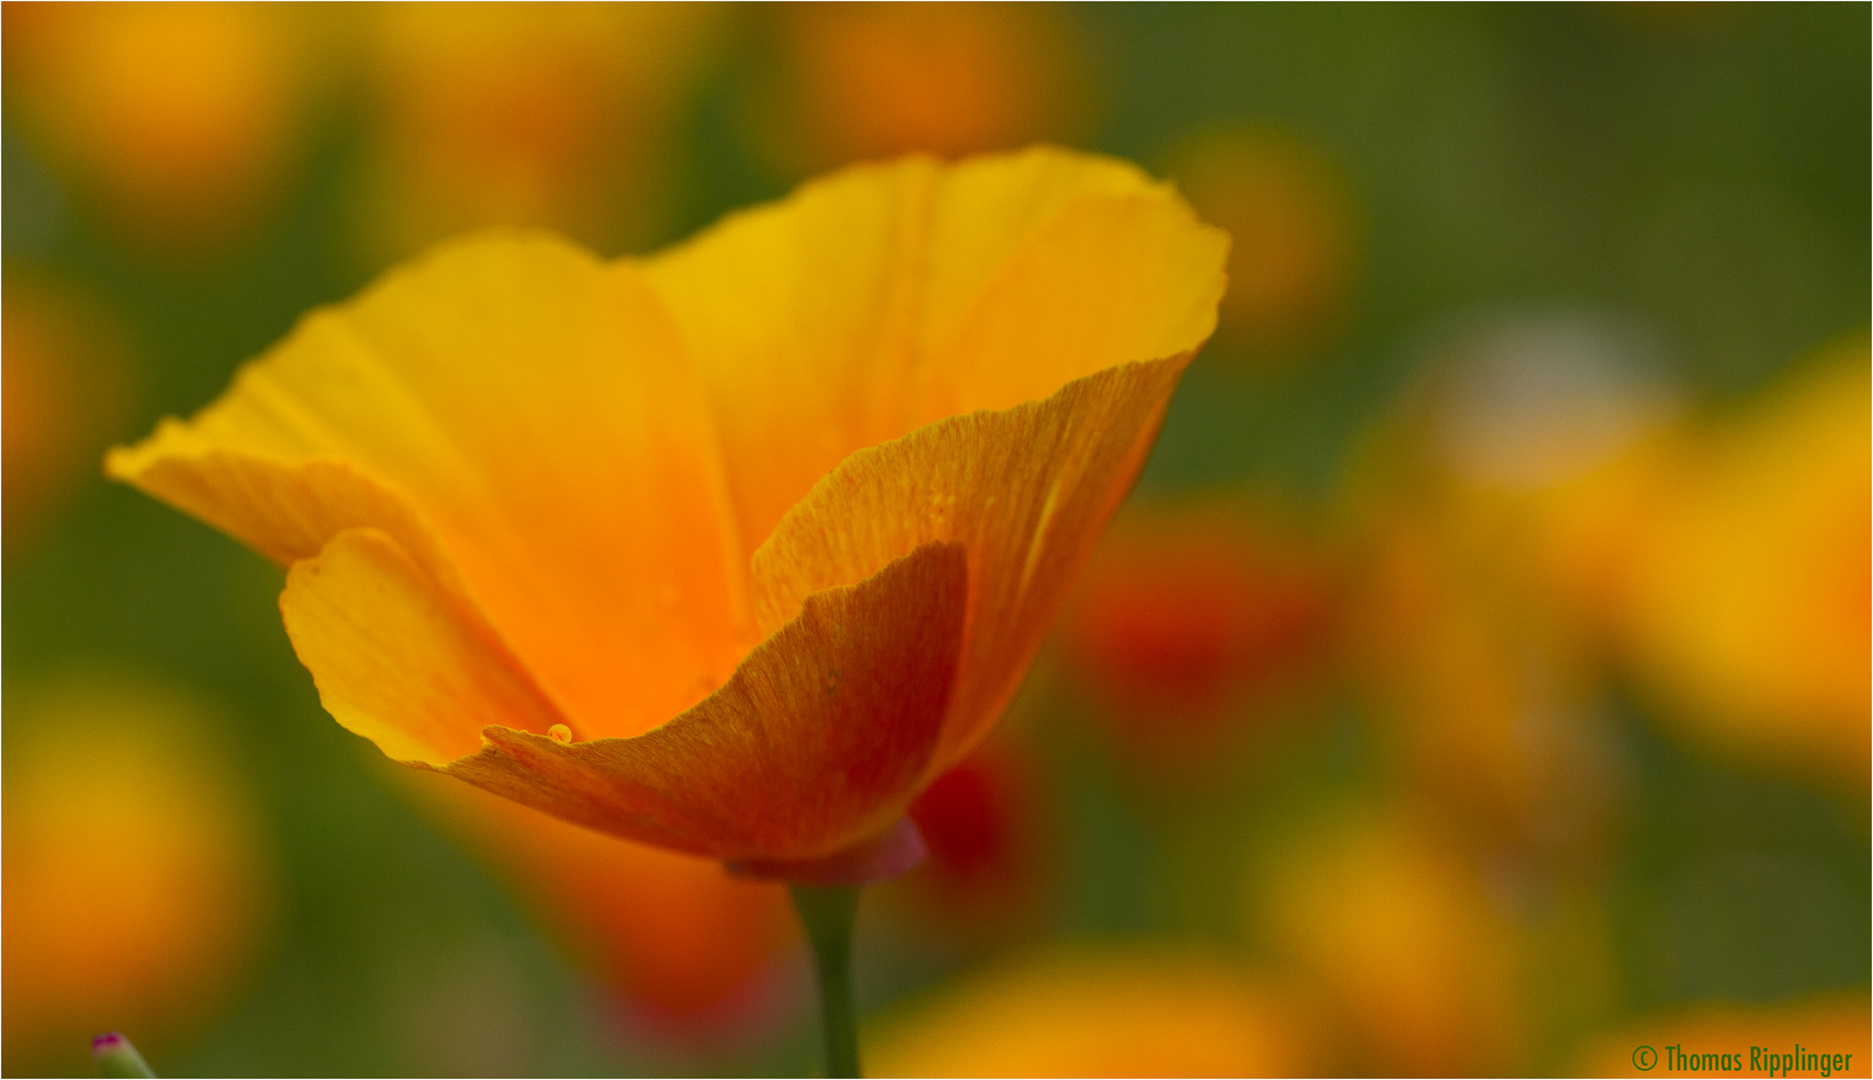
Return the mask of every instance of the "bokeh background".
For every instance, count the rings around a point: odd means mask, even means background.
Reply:
[[[820,7],[6,5],[4,9],[4,1072],[85,1074],[89,1034],[121,1028],[168,1074],[804,1074],[816,1065],[809,969],[782,894],[700,863],[608,840],[391,765],[323,715],[275,614],[282,571],[203,526],[99,476],[103,448],[203,405],[307,308],[346,297],[390,263],[460,229],[512,223],[557,227],[606,254],[648,251],[840,163],[916,150],[951,155],[1051,141],[1123,155],[1169,178],[1236,240],[1220,330],[1179,390],[1154,459],[997,737],[917,804],[933,859],[867,895],[858,948],[866,1049],[876,1071],[1098,1074],[1629,1072],[1633,1045],[1869,1049],[1869,9],[1864,5]]]

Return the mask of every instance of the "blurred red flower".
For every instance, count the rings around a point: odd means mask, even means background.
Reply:
[[[1217,731],[1245,709],[1270,704],[1321,674],[1331,645],[1336,605],[1331,562],[1247,504],[1210,503],[1181,506],[1146,506],[1119,519],[1095,553],[1063,625],[1063,642],[1070,666],[1099,698],[1101,710],[1130,749],[1153,756],[1208,752]]]

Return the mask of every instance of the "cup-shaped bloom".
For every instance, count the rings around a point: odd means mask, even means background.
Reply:
[[[921,156],[837,173],[652,258],[603,262],[551,236],[503,232],[455,242],[389,274],[352,301],[313,313],[206,410],[108,458],[109,471],[291,566],[280,604],[289,635],[333,716],[396,760],[440,770],[578,824],[757,870],[808,877],[890,834],[919,788],[979,742],[1017,687],[1073,577],[1147,456],[1177,378],[1213,327],[1228,239],[1200,223],[1175,192],[1117,161],[1040,149],[947,166]]]

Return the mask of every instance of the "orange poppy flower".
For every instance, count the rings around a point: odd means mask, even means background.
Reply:
[[[205,411],[109,458],[109,471],[292,566],[280,603],[288,632],[334,718],[400,761],[445,772],[583,826],[801,881],[859,880],[909,832],[898,824],[915,793],[981,740],[1018,685],[1072,579],[1148,454],[1173,386],[1213,327],[1227,243],[1171,190],[1118,161],[1039,149],[946,166],[922,156],[840,172],[653,258],[606,263],[552,236],[501,232],[458,241],[390,274],[352,302],[313,314]]]

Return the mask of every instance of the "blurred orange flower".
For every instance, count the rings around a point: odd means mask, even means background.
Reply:
[[[1869,776],[1869,656],[1873,654],[1869,564],[1873,559],[1873,468],[1869,464],[1869,351],[1865,336],[1837,346],[1698,442],[1680,479],[1653,504],[1645,533],[1631,560],[1630,593],[1624,613],[1627,642],[1645,680],[1669,704],[1668,722],[1691,736],[1755,760],[1774,760],[1830,776],[1864,794]]]
[[[859,159],[881,158],[914,151],[951,155],[1010,148],[1038,140],[1066,141],[1083,127],[1090,111],[1086,61],[1060,11],[1041,5],[1006,3],[909,3],[792,4],[775,12],[783,82],[760,101],[776,154],[789,166],[806,172]]]
[[[500,225],[553,227],[600,248],[647,231],[666,176],[668,126],[707,53],[722,12],[706,5],[431,3],[367,7],[359,18],[375,122],[359,194],[364,247],[372,259],[398,259],[464,229]]]
[[[115,675],[90,673],[7,695],[4,801],[4,1068],[13,1076],[74,1073],[89,1070],[86,1039],[104,1030],[130,1030],[146,1050],[160,1047],[213,1016],[251,959],[267,922],[269,897],[255,809],[233,765],[220,757],[201,705],[172,689]]]
[[[941,991],[933,1000],[879,1021],[867,1034],[868,1067],[877,1076],[977,1077],[1062,1076],[1113,1077],[1308,1076],[1317,1065],[1309,1027],[1287,997],[1273,992],[1217,956],[1161,946],[1084,947],[1028,957]]]
[[[269,205],[298,149],[311,86],[309,55],[319,40],[307,10],[293,5],[167,3],[105,4],[7,4],[4,10],[7,109],[47,158],[96,198],[135,239],[186,256],[213,250],[241,235]]]
[[[1249,506],[1214,503],[1148,506],[1120,518],[1092,558],[1064,623],[1064,645],[1074,668],[1100,697],[1104,712],[1133,753],[1210,755],[1222,722],[1250,701],[1267,701],[1302,684],[1322,668],[1335,608],[1330,569]]]
[[[1121,162],[1044,149],[944,166],[923,157],[838,173],[652,259],[605,264],[551,236],[495,234],[457,242],[391,274],[351,303],[314,314],[190,423],[165,422],[145,444],[112,453],[109,471],[293,566],[281,602],[287,629],[329,712],[397,760],[439,770],[599,831],[810,881],[853,877],[905,835],[897,826],[914,795],[982,739],[1017,687],[1067,589],[1148,454],[1172,387],[1213,326],[1227,238],[1200,223],[1177,195]]]
[[[5,303],[0,312],[0,347],[6,359],[0,366],[0,488],[5,553],[11,559],[27,548],[81,481],[95,478],[95,457],[116,435],[129,399],[126,347],[112,328],[112,319],[85,295],[8,267],[4,281]]]
[[[1232,234],[1233,243],[1228,269],[1230,287],[1222,307],[1218,341],[1238,345],[1256,357],[1271,358],[1317,343],[1346,313],[1361,258],[1362,228],[1348,178],[1327,156],[1301,138],[1276,130],[1224,129],[1195,136],[1174,150],[1169,170],[1198,212]]]

